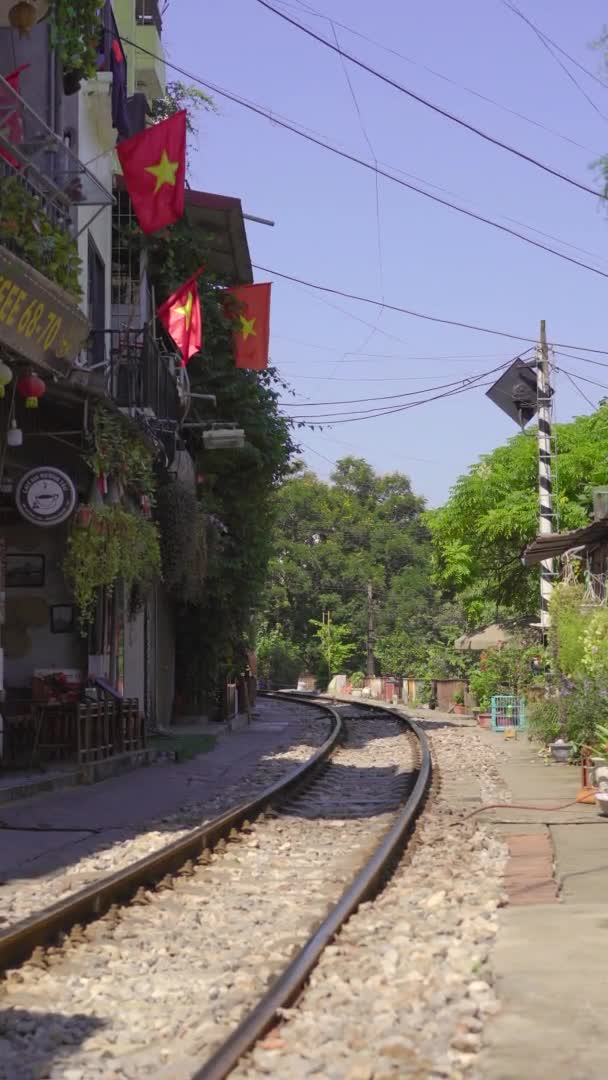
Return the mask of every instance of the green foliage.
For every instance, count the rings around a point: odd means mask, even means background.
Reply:
[[[154,456],[144,441],[135,435],[133,425],[124,420],[122,416],[100,406],[95,411],[93,425],[93,447],[87,458],[87,463],[95,475],[105,474],[115,479],[125,492],[134,496],[146,495],[153,500],[156,486],[153,468]]]
[[[261,677],[270,680],[275,684],[291,687],[295,685],[303,667],[302,657],[296,646],[283,635],[280,627],[265,628],[258,632],[256,639],[256,649],[258,673]]]
[[[343,672],[348,661],[356,649],[355,643],[345,640],[351,635],[348,627],[329,620],[325,621],[310,619],[310,625],[315,628],[314,635],[319,644],[319,650],[326,666],[327,677],[328,683],[334,674]]]
[[[596,741],[594,746],[590,748],[593,756],[606,758],[608,755],[608,724],[596,724],[595,728],[594,735]]]
[[[474,465],[455,484],[445,505],[426,514],[426,522],[432,533],[434,579],[440,587],[461,601],[469,618],[475,622],[490,603],[514,614],[530,614],[538,604],[538,570],[523,567],[520,558],[523,548],[536,536],[538,511],[536,434],[533,429],[523,434],[518,434]],[[555,502],[560,530],[574,529],[588,522],[592,509],[592,488],[608,484],[608,408],[603,406],[590,416],[579,417],[570,423],[555,425],[558,451],[557,464],[559,487]]]
[[[354,671],[349,677],[350,684],[354,688],[361,688],[364,686],[366,677],[364,671]]]
[[[78,299],[82,296],[79,277],[81,265],[76,243],[68,233],[50,222],[41,199],[31,193],[17,177],[3,178],[0,187],[0,242],[37,270]]]
[[[81,626],[85,633],[95,614],[98,592],[102,587],[111,592],[121,580],[128,595],[133,587],[145,591],[160,574],[160,552],[157,528],[153,523],[118,506],[104,506],[100,508],[91,508],[91,522],[86,528],[75,525],[70,533],[63,568],[64,574],[73,591],[79,611]]]
[[[151,108],[151,117],[154,122],[161,121],[182,110],[186,109],[186,126],[188,134],[194,139],[198,139],[198,129],[195,118],[200,111],[209,111],[217,113],[217,106],[212,98],[194,85],[188,85],[178,80],[166,84],[164,96],[153,101]]]
[[[567,585],[561,582],[553,590],[550,605],[551,626],[549,636],[550,647],[556,671],[572,680],[581,670],[584,653],[584,635],[588,619],[581,609],[584,593],[583,587],[579,585]]]
[[[530,737],[546,746],[556,740],[562,732],[562,728],[559,710],[559,700],[555,697],[548,697],[530,704],[527,710],[526,723]]]
[[[101,29],[100,4],[99,0],[52,0],[49,12],[49,22],[51,30],[51,40],[65,69],[81,73],[84,79],[92,78],[97,72],[97,52]]]
[[[480,659],[476,668],[471,671],[469,682],[471,691],[475,695],[480,709],[484,712],[489,711],[492,697],[499,694],[511,694],[523,697],[527,688],[533,685],[535,680],[531,665],[533,657],[538,654],[538,646],[528,645],[518,640],[513,640],[498,648],[489,650]]]
[[[384,674],[411,675],[425,673],[430,645],[435,642],[438,652],[449,639],[461,616],[454,604],[447,610],[430,582],[430,537],[422,521],[423,501],[412,492],[409,479],[399,472],[379,477],[363,459],[348,457],[339,461],[329,483],[324,483],[298,462],[277,493],[273,544],[275,548],[264,598],[264,614],[271,625],[280,625],[286,637],[300,645],[308,665],[314,668],[318,651],[310,626],[319,609],[331,611],[332,620],[349,628],[349,637],[356,648],[349,659],[354,669],[365,667],[368,620],[368,585],[372,584],[373,650]]]
[[[186,604],[197,604],[203,602],[207,569],[207,543],[208,521],[195,495],[177,481],[170,480],[159,487],[156,496],[155,515],[159,527],[163,580],[168,591],[180,602]]]
[[[224,312],[223,295],[214,276],[205,271],[197,279],[205,329],[203,352],[190,360],[188,372],[193,392],[216,395],[217,405],[213,411],[195,399],[192,419],[234,421],[246,431],[246,444],[242,450],[209,451],[204,448],[201,434],[192,428],[188,442],[202,480],[198,497],[201,508],[216,525],[209,550],[207,579],[202,602],[185,604],[179,615],[177,651],[178,664],[177,679],[180,696],[194,705],[204,704],[207,695],[216,693],[224,677],[242,672],[247,662],[247,649],[254,641],[254,615],[259,606],[271,553],[275,489],[287,471],[293,449],[289,422],[279,413],[276,371],[272,368],[258,373],[235,369],[231,325]],[[206,262],[206,237],[183,221],[146,241],[151,273],[159,303]]]

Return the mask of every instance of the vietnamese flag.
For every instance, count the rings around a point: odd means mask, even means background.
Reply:
[[[0,130],[5,137],[16,146],[23,141],[23,119],[18,105],[14,101],[14,97],[0,93]],[[20,74],[29,67],[30,63],[24,63],[13,72],[6,76],[5,80],[14,92],[20,94]],[[0,156],[16,169],[21,169],[21,163],[7,151],[0,149]]]
[[[193,354],[200,352],[202,345],[202,316],[196,280],[203,268],[201,267],[191,278],[168,298],[159,308],[157,313],[159,319],[175,343],[182,356],[182,366],[186,366]]]
[[[235,361],[235,367],[259,371],[266,369],[268,365],[270,319],[270,305],[271,283],[235,287],[228,290],[240,304],[240,312],[234,317],[235,327],[233,334]]]
[[[144,233],[150,234],[174,223],[184,215],[184,200],[186,148],[186,110],[181,111],[118,144],[116,150],[123,171],[125,183],[140,226]]]

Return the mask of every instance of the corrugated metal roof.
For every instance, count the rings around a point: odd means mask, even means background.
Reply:
[[[608,542],[608,516],[586,526],[566,533],[554,533],[538,536],[528,545],[523,554],[522,559],[524,565],[529,566],[545,560],[559,556],[574,548],[594,546],[599,543]]]

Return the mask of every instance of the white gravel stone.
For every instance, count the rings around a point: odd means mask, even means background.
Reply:
[[[65,1080],[66,1068],[81,1070],[86,1079],[158,1076],[162,1069],[169,1075],[177,1060],[188,1056],[198,1065],[216,1048],[325,915],[391,824],[410,778],[413,761],[412,741],[390,716],[349,721],[347,744],[339,748],[324,774],[304,794],[251,828],[250,836],[225,844],[225,851],[177,878],[173,886],[149,893],[119,913],[108,915],[49,956],[49,967],[27,964],[4,984],[1,1034],[19,1057],[25,1078],[45,1058],[45,1078]],[[256,1074],[274,1072],[277,1060],[287,1057],[289,1077],[297,1062],[296,1075],[321,1075],[331,1080],[335,1062],[341,1059],[343,1076],[351,1050],[333,1031],[332,1068],[318,1073],[314,1038],[279,1050],[255,1049]],[[337,998],[354,996],[348,977],[340,975],[330,990]],[[47,1053],[49,1025],[58,1023],[66,1043]],[[389,1040],[396,1012],[385,1007],[381,1028]],[[9,1019],[11,1007],[26,1020],[27,1033]]]
[[[496,910],[501,900],[506,847],[473,818],[465,821],[458,803],[451,800],[451,780],[461,783],[463,775],[476,780],[482,802],[506,801],[509,793],[499,785],[496,764],[501,747],[488,744],[474,727],[433,725],[426,724],[440,784],[418,824],[409,860],[404,860],[376,903],[363,905],[341,932],[330,955],[324,954],[304,994],[277,1031],[283,1048],[275,1052],[271,1077],[284,1080],[283,1059],[306,1046],[319,1076],[330,1076],[335,1060],[337,1031],[348,1055],[340,1080],[382,1080],[393,1076],[421,1080],[464,1080],[482,1044],[484,1018],[499,1008],[490,985],[481,977],[497,927]],[[234,1071],[235,1080],[255,1080],[255,1068],[250,1055]],[[360,1033],[349,1039],[348,1030]]]
[[[69,868],[37,877],[12,877],[9,881],[0,883],[0,906],[3,930],[15,923],[182,837],[189,831],[259,793],[304,762],[327,737],[331,722],[325,713],[316,712],[308,706],[262,698],[256,707],[263,721],[276,721],[287,714],[301,723],[301,741],[294,741],[294,730],[259,761],[249,776],[226,788],[219,796],[201,803],[191,798],[175,813],[150,822],[134,836],[116,832],[93,853],[73,862]],[[196,790],[196,765],[195,761],[182,764],[185,789]]]

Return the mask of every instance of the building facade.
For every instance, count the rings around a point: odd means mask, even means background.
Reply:
[[[130,243],[135,222],[114,151],[117,141],[144,130],[153,102],[166,94],[162,26],[157,0],[107,0],[99,12],[93,72],[65,70],[44,0],[31,0],[38,20],[23,36],[12,23],[11,4],[0,3],[0,378],[3,395],[0,400],[0,689],[4,703],[0,765],[19,740],[8,732],[29,714],[30,704],[73,705],[94,679],[113,700],[129,699],[150,726],[170,724],[173,708],[175,652],[174,605],[157,570],[139,597],[131,579],[96,588],[92,600],[86,590],[110,549],[100,544],[112,528],[151,544],[152,497],[149,482],[177,482],[194,494],[196,471],[183,438],[190,402],[188,379],[169,343],[156,328],[154,295],[143,254]],[[214,266],[232,282],[253,280],[240,200],[189,191],[187,201],[192,227],[204,232]],[[125,561],[127,542],[111,549]],[[57,709],[48,723],[60,729]],[[117,459],[119,443],[125,460]]]

